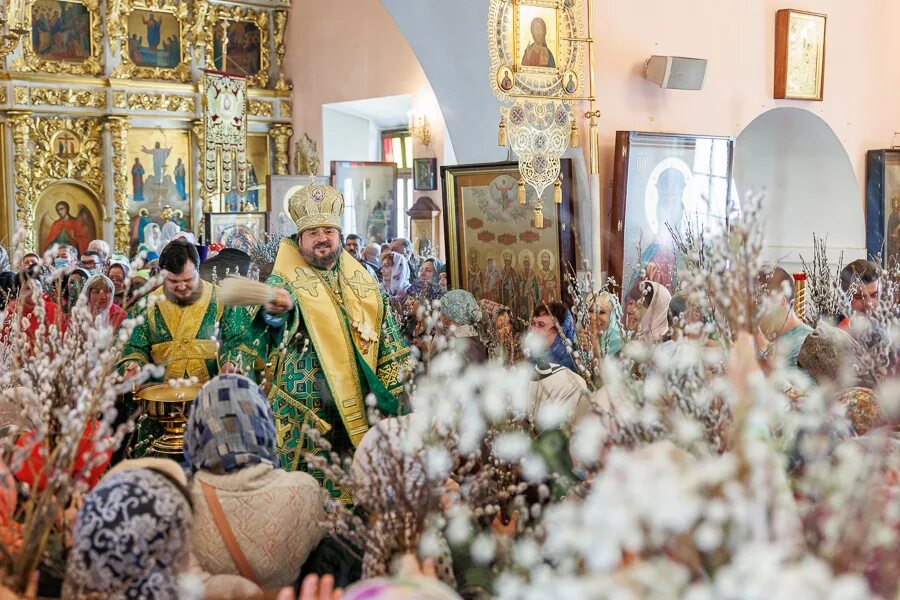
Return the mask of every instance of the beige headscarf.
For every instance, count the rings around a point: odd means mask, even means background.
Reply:
[[[657,282],[645,281],[653,288],[653,296],[650,304],[639,325],[639,334],[649,337],[654,342],[662,341],[669,329],[668,320],[668,309],[671,298],[671,293],[663,286]]]

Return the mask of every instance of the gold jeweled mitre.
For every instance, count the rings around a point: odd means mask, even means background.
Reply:
[[[333,187],[321,184],[311,184],[301,189],[292,195],[288,203],[288,210],[298,229],[298,234],[308,229],[319,227],[332,227],[342,230],[342,219],[344,208],[344,201],[342,195]]]

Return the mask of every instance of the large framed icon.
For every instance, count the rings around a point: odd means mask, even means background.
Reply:
[[[676,255],[672,232],[684,232],[689,225],[693,231],[702,230],[707,237],[727,229],[729,215],[732,209],[732,184],[733,139],[727,137],[618,131],[616,139],[612,215],[612,233],[609,250],[609,272],[625,295],[641,280],[655,280],[671,290],[677,289],[679,260]]]
[[[867,242],[867,252],[871,259],[879,260],[884,267],[894,267],[900,260],[900,148],[893,149],[871,150],[867,152],[866,216]]]
[[[487,299],[509,306],[518,317],[529,319],[535,306],[543,302],[569,299],[564,275],[575,268],[575,243],[573,227],[572,168],[571,160],[562,160],[562,204],[554,204],[552,187],[546,190],[542,199],[544,217],[542,228],[535,227],[534,215],[535,193],[527,187],[526,204],[517,204],[517,188],[520,175],[517,163],[510,162],[459,166],[445,166],[441,170],[449,278],[450,287],[468,289],[478,300]]]

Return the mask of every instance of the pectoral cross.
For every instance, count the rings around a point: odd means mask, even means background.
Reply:
[[[351,279],[347,280],[347,283],[358,297],[363,298],[367,297],[369,292],[378,289],[371,277],[367,277],[361,271],[356,271]]]
[[[318,286],[321,281],[318,276],[312,273],[309,273],[298,267],[296,270],[297,277],[291,284],[303,290],[313,297],[318,297]]]

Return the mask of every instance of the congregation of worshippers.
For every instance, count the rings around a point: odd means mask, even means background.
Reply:
[[[900,600],[900,132],[898,0],[798,0],[794,9],[752,0],[694,3],[665,0],[349,0],[5,0],[0,3],[0,600],[55,598],[86,600],[670,600]]]

